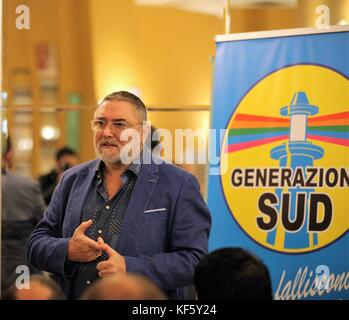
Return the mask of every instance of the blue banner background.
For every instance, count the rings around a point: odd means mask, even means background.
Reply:
[[[216,61],[214,79],[213,108],[211,123],[211,129],[222,129],[226,128],[231,117],[242,98],[256,83],[269,74],[286,66],[300,64],[316,64],[325,66],[335,70],[349,78],[349,32],[304,35],[284,37],[221,42],[217,43]],[[211,251],[218,248],[232,246],[245,248],[258,255],[269,268],[272,277],[273,289],[275,294],[283,271],[287,270],[283,284],[294,279],[299,268],[308,267],[308,272],[313,271],[320,265],[327,265],[331,273],[338,274],[349,271],[349,238],[348,231],[340,238],[330,245],[319,250],[304,254],[286,254],[270,250],[260,245],[250,238],[236,223],[226,204],[219,176],[209,175],[208,204],[212,214],[213,222],[209,245]],[[349,290],[344,290],[340,292],[333,292],[320,296],[311,297],[311,299],[349,299]]]

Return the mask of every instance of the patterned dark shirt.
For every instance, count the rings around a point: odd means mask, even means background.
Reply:
[[[83,207],[82,221],[86,221],[92,219],[93,222],[90,228],[88,228],[85,234],[92,239],[97,240],[100,236],[112,249],[116,245],[122,225],[124,216],[126,210],[139,172],[142,164],[131,164],[125,172],[121,175],[122,185],[115,195],[109,200],[108,192],[103,180],[105,164],[100,161],[96,171],[95,176],[87,195],[86,201]],[[80,263],[77,271],[73,279],[70,294],[70,299],[78,299],[85,288],[94,282],[99,278],[98,271],[96,267],[99,262],[107,260],[108,256],[104,251],[102,255],[92,262],[84,263]]]

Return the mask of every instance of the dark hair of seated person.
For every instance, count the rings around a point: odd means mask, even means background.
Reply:
[[[272,300],[272,288],[270,276],[268,269],[261,260],[244,249],[238,248],[223,248],[214,251],[202,258],[196,268],[194,278],[197,294],[199,300],[215,299],[220,300]]]

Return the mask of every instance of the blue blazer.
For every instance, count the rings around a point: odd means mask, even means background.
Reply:
[[[120,236],[114,248],[119,253],[125,257],[127,272],[133,272],[145,275],[157,284],[173,299],[183,299],[181,287],[192,284],[195,267],[201,257],[207,254],[209,233],[211,226],[211,218],[207,207],[200,194],[198,182],[193,175],[169,163],[155,164],[152,160],[152,164],[143,164],[135,184],[131,198],[125,214]],[[66,294],[69,293],[70,282],[77,269],[79,263],[66,263],[66,258],[68,242],[76,229],[82,222],[82,207],[95,174],[95,170],[99,160],[93,160],[74,167],[65,172],[55,190],[49,207],[29,238],[26,249],[29,261],[38,268],[53,273]]]

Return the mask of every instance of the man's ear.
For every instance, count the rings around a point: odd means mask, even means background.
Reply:
[[[142,128],[143,139],[142,139],[144,144],[148,136],[151,132],[151,126],[149,121],[143,121]]]

